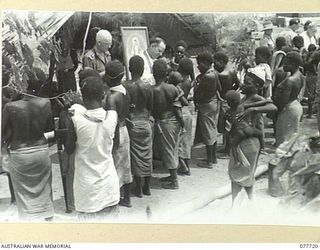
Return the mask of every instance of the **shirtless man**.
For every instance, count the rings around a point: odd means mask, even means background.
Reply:
[[[220,104],[220,108],[217,129],[218,127],[218,132],[223,134],[223,139],[225,146],[224,150],[219,152],[229,154],[230,150],[230,140],[228,135],[229,134],[225,132],[223,127],[224,115],[227,109],[229,108],[226,99],[226,93],[230,90],[237,90],[239,87],[239,82],[236,71],[227,64],[229,60],[226,54],[222,52],[217,52],[214,56],[214,67],[218,74],[221,85],[221,90],[219,93]]]
[[[12,180],[18,208],[19,215],[22,219],[31,220],[50,220],[53,216],[52,189],[52,175],[51,164],[47,142],[43,133],[54,130],[50,101],[45,99],[31,95],[38,91],[40,87],[35,81],[28,81],[27,94],[23,94],[21,100],[8,103],[4,106],[2,124],[2,139],[8,140],[1,144],[7,143],[9,150],[9,170]]]
[[[129,114],[129,122],[127,125],[130,138],[130,149],[131,167],[134,178],[137,187],[134,190],[134,194],[138,197],[142,197],[142,194],[147,195],[151,195],[150,190],[150,184],[152,169],[152,128],[150,120],[150,116],[152,109],[152,94],[151,85],[141,80],[144,69],[144,61],[140,56],[136,55],[129,60],[129,69],[133,80],[128,81],[123,84],[127,91],[130,97]],[[144,178],[144,184],[142,188],[142,181]]]
[[[285,72],[289,72],[290,76],[287,78],[277,86],[275,97],[275,102],[278,108],[279,112],[277,119],[276,126],[276,146],[278,146],[285,141],[291,138],[293,134],[298,132],[299,128],[299,122],[302,115],[302,107],[298,99],[299,94],[304,82],[304,77],[300,71],[298,67],[302,65],[302,59],[298,52],[289,52],[284,59],[283,68]]]
[[[130,188],[132,181],[130,158],[130,141],[128,131],[126,125],[126,119],[129,114],[129,103],[130,101],[125,88],[121,83],[121,81],[124,75],[124,67],[120,61],[115,60],[106,64],[105,74],[107,83],[110,88],[107,93],[106,102],[106,109],[116,111],[118,115],[118,128],[115,139],[115,143],[113,149],[113,156],[115,165],[118,175],[120,183],[121,190],[123,193],[123,198],[121,198],[119,204],[127,207],[131,207],[130,196]]]
[[[156,123],[156,128],[159,134],[159,144],[162,163],[170,172],[170,176],[162,178],[161,181],[168,182],[163,185],[163,188],[170,189],[178,189],[179,187],[177,178],[178,158],[178,146],[179,135],[181,128],[180,124],[178,120],[182,120],[182,117],[177,117],[178,112],[174,112],[174,104],[179,98],[179,92],[176,87],[165,82],[167,77],[167,63],[163,60],[159,59],[154,62],[153,69],[153,75],[157,83],[152,87],[153,95],[153,113]]]
[[[198,68],[201,74],[197,76],[195,85],[194,90],[194,102],[198,111],[195,140],[195,144],[202,141],[206,145],[207,161],[206,167],[211,169],[214,166],[212,165],[217,163],[216,153],[217,141],[217,128],[216,123],[218,111],[217,91],[221,91],[221,87],[218,75],[212,67],[213,60],[212,56],[209,52],[200,53],[197,58]]]

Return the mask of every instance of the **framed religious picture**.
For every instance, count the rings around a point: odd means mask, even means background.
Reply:
[[[147,48],[149,44],[148,30],[147,27],[142,27],[139,26],[135,27],[121,27],[122,42],[123,44],[124,61],[126,69],[126,78],[131,80],[131,76],[129,70],[129,61],[132,56],[137,55],[142,55],[143,53]]]

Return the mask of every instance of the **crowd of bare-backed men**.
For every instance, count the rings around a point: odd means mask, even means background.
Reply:
[[[142,54],[133,56],[129,62],[130,80],[124,80],[124,66],[119,60],[111,60],[108,50],[112,43],[111,33],[103,29],[97,33],[95,46],[84,55],[83,68],[79,73],[81,101],[71,103],[69,109],[60,113],[59,130],[55,130],[55,136],[64,146],[64,158],[66,169],[69,206],[77,212],[80,220],[99,220],[118,214],[118,205],[131,207],[130,196],[142,197],[151,195],[150,182],[152,175],[154,158],[160,159],[164,168],[168,169],[169,175],[160,180],[164,189],[179,189],[178,175],[186,176],[191,175],[190,168],[191,150],[194,143],[205,143],[207,159],[198,165],[213,170],[217,162],[217,134],[223,134],[223,153],[228,154],[230,158],[228,170],[232,186],[232,199],[244,188],[250,198],[252,198],[255,171],[260,153],[264,152],[264,130],[263,113],[274,122],[275,146],[280,145],[298,131],[303,111],[300,101],[307,95],[309,105],[308,116],[312,116],[312,103],[318,103],[316,87],[320,56],[319,46],[315,37],[316,24],[308,22],[305,26],[305,31],[298,36],[295,32],[300,24],[298,19],[291,19],[288,27],[274,41],[272,37],[273,25],[267,21],[264,25],[264,35],[255,51],[255,62],[252,66],[248,60],[243,60],[237,69],[230,64],[227,55],[222,50],[213,54],[206,52],[200,53],[196,58],[200,74],[194,77],[193,61],[186,56],[187,44],[183,41],[177,41],[174,57],[169,60],[161,56],[166,48],[164,40],[159,37],[150,39],[150,45]],[[53,129],[51,104],[48,99],[33,96],[38,86],[29,80],[28,92],[21,95],[19,100],[12,101],[3,96],[2,143],[7,146],[9,154],[9,168],[19,214],[22,219],[53,219],[52,172],[47,139]],[[3,57],[3,86],[8,82],[9,77],[5,70],[10,68],[10,61]],[[192,108],[197,111],[195,136],[192,133]]]

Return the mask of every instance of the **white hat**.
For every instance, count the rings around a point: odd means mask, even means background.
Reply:
[[[271,30],[269,29],[274,29],[276,26],[275,27],[271,21],[267,21],[263,23],[263,29],[260,31]]]

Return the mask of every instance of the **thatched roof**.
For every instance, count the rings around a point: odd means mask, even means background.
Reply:
[[[161,36],[166,40],[167,44],[173,47],[178,40],[185,40],[189,46],[190,49],[197,49],[207,47],[215,47],[214,30],[214,19],[213,14],[189,14],[169,13],[167,14],[145,14],[145,17],[148,22],[149,26],[152,26],[157,32]]]

